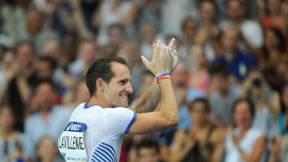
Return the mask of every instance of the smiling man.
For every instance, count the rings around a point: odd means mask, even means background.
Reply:
[[[154,46],[154,54],[151,62],[147,61],[146,58],[142,57],[143,62],[148,69],[155,75],[156,80],[147,91],[139,98],[137,104],[132,108],[128,108],[128,96],[133,93],[133,89],[131,85],[131,76],[125,60],[119,57],[110,57],[97,60],[88,70],[86,76],[86,83],[90,93],[91,99],[86,103],[82,103],[76,108],[71,116],[70,120],[60,137],[58,141],[58,147],[62,155],[67,162],[85,161],[98,162],[115,162],[119,161],[120,154],[123,137],[125,133],[139,134],[148,133],[175,126],[178,121],[178,110],[175,97],[170,78],[171,78],[170,72],[174,69],[178,62],[178,56],[174,46],[174,40],[172,40],[169,46],[167,46],[158,41]],[[160,100],[159,109],[153,112]]]

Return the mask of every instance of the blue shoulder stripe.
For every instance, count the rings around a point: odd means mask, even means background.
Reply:
[[[126,129],[125,132],[126,134],[129,133],[130,129],[132,125],[135,121],[137,117],[137,113],[135,111],[134,114]]]

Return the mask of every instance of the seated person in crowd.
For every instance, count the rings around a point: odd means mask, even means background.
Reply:
[[[64,162],[64,158],[63,160],[59,153],[57,147],[55,140],[53,138],[46,136],[45,136],[41,138],[36,147],[36,150],[37,158],[35,162]]]
[[[144,138],[136,144],[136,150],[137,158],[137,162],[161,162],[160,157],[160,147],[157,141],[153,140],[153,138]]]
[[[210,81],[210,86],[209,103],[210,101],[212,115],[214,119],[217,124],[230,125],[233,121],[232,110],[232,106],[235,100],[239,98],[241,95],[241,89],[240,87],[229,82],[230,76],[228,70],[224,65],[214,63],[216,64],[212,64],[209,68],[209,71],[211,80]]]
[[[171,150],[171,154],[170,158],[169,158],[171,162],[213,162],[220,162],[221,160],[224,146],[223,131],[212,124],[209,120],[210,107],[207,99],[197,98],[193,102],[188,104],[190,115],[193,121],[193,127],[188,130],[178,130],[175,135]]]
[[[11,161],[23,159],[22,146],[23,146],[24,138],[23,134],[17,131],[13,128],[13,126],[15,119],[11,107],[8,105],[4,104],[0,106],[0,157],[1,157],[0,161]]]
[[[220,41],[222,46],[222,53],[212,61],[215,63],[219,63],[225,65],[229,71],[232,76],[234,76],[235,80],[241,82],[245,77],[248,71],[251,67],[257,66],[258,62],[256,58],[250,53],[245,52],[238,47],[238,46],[240,42],[240,33],[238,29],[234,27],[228,27],[222,30]]]
[[[264,162],[266,144],[265,139],[265,135],[258,129],[252,127],[253,119],[255,115],[255,106],[251,100],[246,98],[240,98],[234,102],[233,109],[233,115],[235,124],[235,128],[231,128],[227,135],[225,145],[225,162],[244,162],[242,161],[251,162]]]
[[[55,94],[55,88],[51,80],[44,80],[40,82],[36,88],[34,99],[34,105],[38,111],[28,116],[25,122],[25,152],[31,159],[35,158],[35,153],[36,145],[43,136],[51,136],[56,142],[68,121],[70,116],[72,112],[72,109],[65,108],[61,106],[54,104]]]

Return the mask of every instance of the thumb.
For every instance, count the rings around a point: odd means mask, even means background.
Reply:
[[[144,57],[146,56],[141,56],[142,61],[145,66],[149,69],[150,65],[150,62]]]

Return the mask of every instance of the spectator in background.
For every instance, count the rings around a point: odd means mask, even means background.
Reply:
[[[283,88],[281,97],[283,104],[284,110],[279,116],[278,120],[278,124],[280,128],[280,132],[282,136],[287,135],[288,135],[288,85],[286,84]]]
[[[220,31],[219,27],[218,26],[218,11],[216,2],[212,0],[202,0],[199,5],[200,11],[200,24],[199,28],[195,37],[195,42],[204,45],[206,51],[210,52],[206,52],[207,57],[209,60],[213,60],[217,53],[215,47],[218,35],[219,35]]]
[[[229,70],[231,75],[234,76],[235,80],[241,82],[242,82],[246,75],[248,71],[251,67],[257,66],[258,62],[256,58],[251,54],[243,51],[244,50],[240,50],[238,46],[240,42],[240,33],[238,29],[234,27],[230,27],[223,30],[221,36],[220,40],[221,38],[222,51],[221,55],[215,58],[213,62],[225,65]]]
[[[59,36],[60,37],[62,37],[68,33],[73,32],[74,32],[76,27],[72,12],[73,12],[73,9],[69,2],[60,0],[50,0],[52,1],[47,1],[43,2],[46,3],[42,6],[35,4],[35,8],[36,7],[45,14],[45,26],[46,26],[55,30]],[[34,3],[38,0],[34,1]]]
[[[97,55],[96,50],[97,52],[97,47],[96,42],[89,40],[84,40],[82,41],[81,41],[78,47],[77,54],[77,58],[74,62],[70,64],[69,69],[70,74],[76,78],[83,78],[84,74],[86,71],[92,64],[95,60],[97,56],[95,55]]]
[[[48,79],[53,80],[53,75],[57,67],[57,63],[55,59],[53,57],[49,56],[41,56],[37,61],[35,68],[36,70],[36,76],[38,80]]]
[[[15,119],[14,115],[10,106],[3,103],[0,107],[0,153],[1,161],[5,162],[8,161],[16,161],[22,159],[23,161],[23,154],[22,149],[24,141],[24,137],[23,134],[15,130],[13,127]]]
[[[286,162],[288,159],[288,136],[282,136],[284,137],[279,140],[280,141],[274,141],[276,142],[272,143],[272,149],[268,162]]]
[[[191,65],[189,72],[188,82],[188,87],[191,88],[196,88],[201,90],[205,92],[208,92],[209,84],[209,72],[208,67],[209,63],[205,54],[204,48],[203,46],[199,44],[196,44],[192,46],[189,52],[189,58]]]
[[[20,1],[14,0],[8,0],[10,1],[6,1],[6,5],[4,2],[3,6],[0,7],[0,21],[1,26],[0,27],[0,31],[6,35],[11,40],[11,44],[15,45],[18,42],[23,40],[27,36],[26,29],[26,21],[25,23],[26,16],[26,12],[25,8],[21,3]]]
[[[39,55],[42,48],[44,44],[47,40],[56,39],[58,39],[58,37],[56,33],[53,30],[45,28],[44,23],[44,17],[43,13],[35,8],[32,8],[27,11],[26,24],[27,26],[26,37],[27,35],[26,39],[29,39],[35,45],[36,53]]]
[[[274,89],[280,91],[285,81],[284,81],[280,78],[277,75],[277,66],[279,66],[279,61],[286,60],[288,59],[286,49],[286,40],[284,34],[279,29],[272,27],[274,28],[266,29],[265,32],[265,43],[263,47],[262,57],[260,54],[259,60],[260,59],[265,67],[264,68],[264,74],[268,82],[271,86]]]
[[[59,105],[55,105],[54,102],[56,93],[55,88],[51,80],[44,80],[39,82],[37,87],[36,87],[34,100],[33,107],[30,108],[30,111],[37,111],[28,116],[25,122],[25,138],[26,136],[25,145],[25,153],[31,158],[35,158],[36,145],[40,140],[44,136],[51,136],[56,142],[68,121],[71,114],[72,110]]]
[[[65,86],[60,82],[59,82],[54,78],[58,65],[56,59],[50,56],[40,56],[37,61],[36,64],[35,68],[36,72],[35,73],[36,77],[36,81],[40,81],[44,79],[52,80],[56,87],[57,94],[59,95],[55,101],[55,103],[59,104],[61,101],[60,102],[61,95],[65,94],[67,90],[67,87],[63,87]]]
[[[190,17],[185,18],[182,22],[181,28],[184,44],[185,50],[185,54],[183,55],[187,55],[188,52],[194,44],[195,43],[195,39],[197,32],[198,29],[197,24],[194,18]]]
[[[164,0],[166,1],[161,1],[161,18],[160,20],[162,24],[161,27],[161,32],[164,34],[169,34],[169,33],[178,35],[181,34],[181,24],[186,17],[191,17],[195,18],[198,16],[197,7],[197,1],[185,0],[176,0],[178,1],[170,0]]]
[[[235,100],[239,98],[241,94],[241,89],[238,85],[234,85],[228,81],[230,76],[228,70],[224,65],[220,64],[211,64],[209,68],[209,72],[211,80],[211,84],[209,96],[209,100],[211,105],[211,109],[212,115],[215,119],[217,124],[223,124],[228,125],[232,124],[233,120],[232,111],[232,106]]]
[[[0,65],[0,98],[2,99],[6,99],[5,98],[4,96],[7,94],[5,94],[7,87],[8,84],[11,78],[14,77],[15,68],[14,59],[14,54],[12,50],[9,50],[5,52],[5,54],[2,59]]]
[[[107,32],[108,40],[106,45],[110,45],[118,49],[119,47],[120,49],[120,47],[123,42],[123,41],[126,37],[126,35],[125,26],[119,23],[117,24],[113,24],[109,25]]]
[[[37,158],[36,158],[35,162],[63,162],[66,160],[62,159],[62,158],[59,153],[57,147],[55,140],[52,138],[47,136],[43,136],[37,144],[36,149]]]
[[[187,107],[186,106],[187,90],[188,90],[186,85],[187,81],[188,74],[188,70],[184,61],[180,61],[175,69],[172,74],[173,79],[172,82],[175,92],[177,102],[179,110],[179,121],[178,128],[183,129],[191,127],[192,123],[189,116]]]
[[[262,28],[258,22],[250,19],[248,19],[249,12],[248,7],[248,1],[236,0],[228,0],[226,3],[228,14],[229,19],[221,22],[220,26],[225,26],[225,24],[233,24],[241,33],[244,39],[244,43],[245,43],[249,46],[245,49],[249,51],[251,49],[253,53],[258,51],[262,46],[264,41]]]
[[[156,25],[151,22],[142,22],[140,29],[140,39],[141,51],[142,55],[149,59],[153,58],[152,57],[153,50],[153,46],[150,45],[152,44],[158,40],[159,40],[163,39],[161,33],[160,34],[159,30]]]
[[[136,20],[136,27],[138,31],[141,28],[142,22],[150,22],[155,25],[157,29],[161,29],[161,17],[162,19],[161,10],[161,1],[159,0],[141,0],[140,4],[139,5],[139,13]]]
[[[249,72],[247,77],[242,86],[242,96],[245,97],[250,98],[255,106],[255,114],[253,122],[253,128],[256,128],[262,131],[267,139],[270,140],[273,138],[279,138],[280,135],[277,123],[277,119],[280,113],[280,97],[277,92],[273,91],[269,86],[266,81],[260,69],[251,69]]]
[[[264,29],[267,30],[267,29],[276,28],[286,35],[288,34],[287,32],[288,28],[287,23],[288,23],[287,18],[284,14],[282,9],[282,5],[284,4],[283,0],[267,0],[265,3],[263,0],[259,0],[258,5],[259,10],[260,14],[259,17]]]
[[[210,161],[216,162],[220,162],[222,157],[224,143],[223,134],[222,135],[223,130],[220,130],[209,121],[210,106],[207,99],[199,98],[188,104],[188,107],[191,118],[193,121],[193,127],[187,130],[178,130],[175,135],[171,151],[171,156],[169,161],[173,162],[177,161],[178,162],[212,162]]]
[[[40,55],[53,57],[55,59],[57,59],[55,60],[61,59],[61,50],[59,41],[56,39],[53,39],[45,41],[41,50],[41,51]],[[58,61],[61,62],[61,60]]]
[[[141,140],[136,144],[136,146],[137,162],[163,162],[160,157],[160,147],[158,143],[154,140],[151,138],[145,138]]]
[[[107,32],[109,25],[116,23],[119,23],[125,26],[126,29],[131,31],[131,27],[133,26],[133,22],[137,16],[136,12],[137,7],[134,2],[130,1],[122,0],[115,0],[113,1],[103,1],[94,19],[94,23],[99,29],[97,38],[97,42],[101,45],[102,45],[106,44],[108,39],[107,34],[109,32]]]
[[[66,93],[65,94],[63,97],[62,101],[62,105],[73,108],[77,107],[77,105],[83,102],[87,102],[90,97],[88,89],[85,83],[86,82],[80,81],[74,86],[76,87],[72,87],[72,89]]]
[[[31,43],[27,41],[24,41],[17,44],[15,52],[15,59],[14,63],[15,67],[13,74],[14,74],[10,81],[8,82],[6,91],[5,92],[5,98],[2,100],[6,100],[13,110],[13,112],[15,116],[15,123],[14,128],[19,131],[23,132],[24,130],[24,115],[27,109],[33,89],[36,83],[35,68],[35,51],[34,47]]]
[[[263,133],[259,130],[255,128],[252,128],[253,119],[255,114],[255,108],[253,102],[249,99],[244,98],[240,98],[234,102],[233,109],[233,114],[234,120],[236,127],[231,129],[228,133],[226,138],[225,149],[225,162],[240,162],[244,161],[263,162],[265,155],[264,156],[266,146],[265,137]]]

